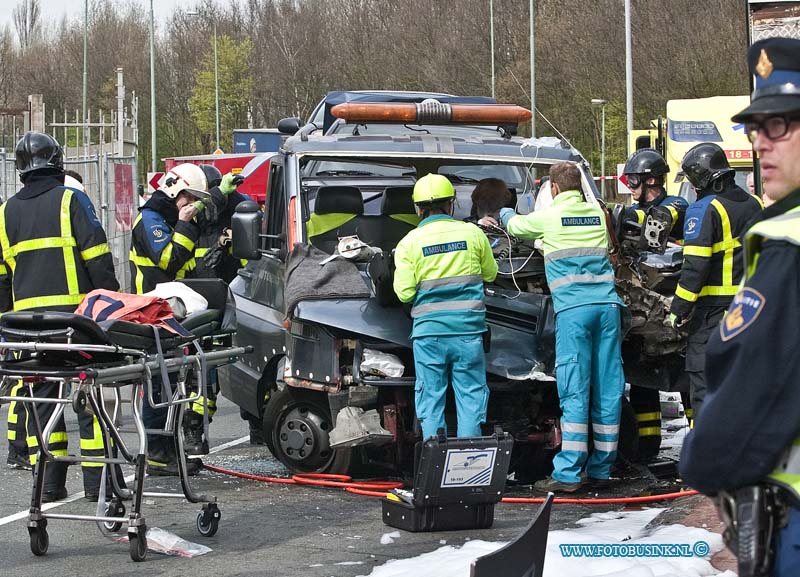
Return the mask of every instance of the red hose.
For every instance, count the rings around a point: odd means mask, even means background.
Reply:
[[[262,482],[343,488],[347,492],[359,495],[374,497],[385,497],[388,490],[404,487],[401,482],[387,481],[375,481],[353,482],[351,477],[347,475],[312,473],[294,475],[290,478],[262,476],[239,472],[210,465],[204,463],[204,468],[222,474]],[[697,495],[698,491],[691,490],[664,494],[635,497],[609,498],[555,498],[553,504],[586,504],[590,505],[611,504],[643,504]],[[544,502],[544,498],[503,497],[501,502],[519,504],[538,504]]]

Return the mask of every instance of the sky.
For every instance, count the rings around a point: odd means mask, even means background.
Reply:
[[[84,0],[40,0],[42,19],[45,25],[60,21],[61,17],[66,15],[69,19],[83,19]],[[177,8],[188,8],[195,4],[195,0],[153,0],[155,17],[157,21],[163,22],[165,18]],[[21,0],[0,0],[0,28],[8,24],[13,32],[13,9],[19,4]],[[149,10],[149,0],[111,0],[115,5],[124,6],[132,4],[139,4]]]

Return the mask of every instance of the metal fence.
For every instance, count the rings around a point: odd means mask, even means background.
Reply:
[[[73,170],[81,175],[85,191],[94,205],[102,225],[107,235],[115,266],[115,272],[122,291],[128,291],[130,287],[129,255],[132,222],[137,211],[138,197],[136,193],[138,182],[136,158],[103,155],[80,159],[71,159],[64,162],[65,170]],[[22,185],[17,176],[14,156],[0,151],[0,198],[4,202],[18,190]]]

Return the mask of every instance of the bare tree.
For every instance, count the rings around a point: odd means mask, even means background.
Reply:
[[[40,16],[41,16],[39,0],[21,0],[17,6],[13,9],[13,17],[22,50],[26,51],[37,37],[40,27]]]

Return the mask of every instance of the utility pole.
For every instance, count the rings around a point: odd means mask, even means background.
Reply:
[[[633,92],[632,69],[632,51],[631,28],[631,5],[630,0],[625,0],[625,35],[626,57],[625,65],[626,79],[626,108],[627,134],[629,137],[633,129]]]
[[[214,58],[215,97],[215,109],[216,131],[216,148],[220,150],[220,121],[219,98],[219,88],[217,48],[217,29],[216,18],[214,18],[213,27]]]
[[[492,98],[495,98],[495,60],[494,29],[493,6],[493,0],[489,0],[490,16],[490,40],[491,62],[491,94]]]
[[[82,98],[82,122],[86,122],[87,102],[87,75],[88,67],[87,63],[88,59],[88,0],[84,0],[84,18],[83,51],[83,75]]]
[[[154,55],[155,48],[154,37],[154,17],[153,0],[150,0],[150,66],[151,110],[151,171],[156,172],[157,168],[156,141],[156,112],[155,89],[155,78]]]
[[[532,119],[531,120],[531,137],[536,138],[536,110],[535,87],[535,56],[534,33],[534,0],[530,0],[529,7],[530,49],[530,92]]]

